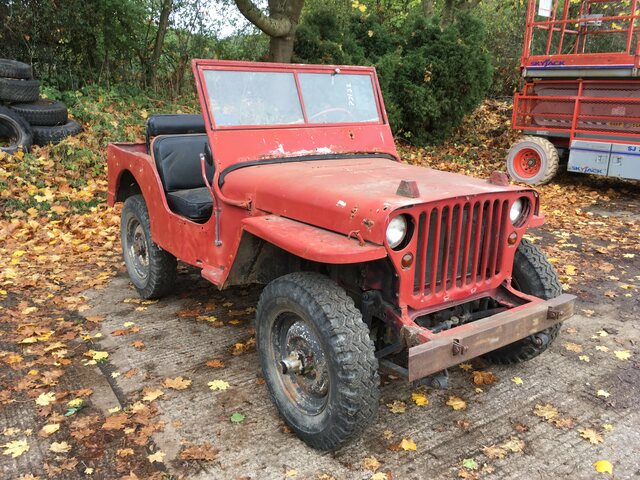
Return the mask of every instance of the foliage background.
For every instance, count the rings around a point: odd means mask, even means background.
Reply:
[[[510,96],[519,83],[518,57],[521,49],[524,8],[523,0],[306,0],[296,37],[293,61],[376,65],[395,136],[413,144],[422,145],[443,140],[455,126],[486,97]],[[109,89],[134,95],[153,90],[152,96],[173,99],[194,93],[189,61],[193,58],[260,60],[266,58],[270,39],[241,17],[232,0],[102,0],[98,3],[79,0],[0,0],[0,57],[18,59],[32,64],[36,75],[47,85],[61,91],[84,91],[87,87]]]

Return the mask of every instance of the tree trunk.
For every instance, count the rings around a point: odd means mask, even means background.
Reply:
[[[242,14],[258,28],[270,37],[270,46],[268,56],[269,61],[287,63],[291,62],[295,38],[295,34],[305,0],[268,0],[268,15],[263,12],[250,0],[235,0],[236,5]]]
[[[430,17],[433,16],[434,10],[434,4],[433,0],[422,0],[421,5],[422,3],[422,9],[423,13],[426,17]]]
[[[146,69],[147,73],[147,84],[151,86],[155,89],[157,86],[157,66],[161,55],[165,37],[169,23],[169,18],[173,8],[173,0],[162,0],[158,28],[156,35],[153,52]]]

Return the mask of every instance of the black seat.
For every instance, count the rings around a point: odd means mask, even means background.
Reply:
[[[199,135],[164,135],[156,137],[153,142],[153,155],[159,175],[163,184],[169,206],[174,212],[196,221],[207,220],[212,214],[212,197],[202,178],[200,154],[205,153],[208,142],[206,134]],[[212,181],[214,169],[209,163],[205,163],[207,178]]]
[[[152,137],[163,135],[198,134],[206,133],[205,124],[202,115],[184,114],[161,114],[159,115],[154,115],[148,118],[146,128],[146,137],[147,151],[150,152],[150,142]]]

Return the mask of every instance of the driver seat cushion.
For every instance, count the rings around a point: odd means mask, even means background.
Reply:
[[[212,199],[210,190],[206,187],[191,189],[179,190],[171,192],[167,192],[166,198],[171,210],[181,215],[194,220],[207,219],[212,215]]]
[[[212,213],[212,197],[202,177],[200,154],[205,153],[208,142],[207,134],[198,135],[168,135],[158,136],[153,140],[152,147],[153,157],[166,194],[167,202],[174,212],[191,219],[196,220],[207,219]],[[212,181],[214,170],[212,165],[205,163],[205,169],[208,180]]]

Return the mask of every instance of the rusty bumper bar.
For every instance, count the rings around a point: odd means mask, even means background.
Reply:
[[[572,316],[574,311],[575,295],[563,294],[558,297],[547,301],[534,302],[440,333],[432,340],[409,349],[408,370],[408,377],[410,381],[416,380],[494,350],[541,331],[565,320]]]

